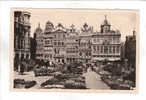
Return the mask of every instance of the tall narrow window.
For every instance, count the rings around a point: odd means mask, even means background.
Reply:
[[[115,46],[113,46],[113,53],[115,53]]]
[[[99,54],[99,46],[97,46],[97,51]]]
[[[60,40],[59,42],[58,40],[58,46],[62,45],[61,44]]]
[[[104,46],[104,53],[107,54],[108,52],[108,47],[106,46]]]
[[[116,51],[116,53],[119,53],[119,46],[117,46]]]
[[[54,40],[54,45],[57,45],[56,40]]]
[[[96,43],[96,38],[93,39],[94,43]]]
[[[99,52],[103,53],[103,46],[101,46],[101,51]]]
[[[93,46],[94,53],[96,50],[96,46]]]
[[[64,46],[64,42],[62,42],[62,46]]]
[[[112,53],[111,46],[109,46],[109,53]]]
[[[23,40],[21,40],[20,50],[21,49],[23,49]]]

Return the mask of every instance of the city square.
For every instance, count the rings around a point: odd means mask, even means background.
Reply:
[[[121,33],[120,29],[114,29],[112,23],[108,18],[108,14],[101,14],[102,18],[102,23],[99,24],[99,30],[94,31],[96,27],[90,26],[87,21],[82,24],[81,28],[77,28],[75,24],[71,23],[69,27],[59,22],[58,21],[56,25],[48,19],[49,20],[44,23],[37,22],[37,27],[33,27],[33,34],[31,31],[32,26],[30,22],[31,16],[32,13],[27,11],[14,11],[14,64],[13,68],[14,74],[14,88],[21,89],[83,89],[106,90],[134,90],[136,87],[136,36],[137,32],[135,28],[131,29],[129,34],[124,36],[124,41],[120,41],[123,39],[123,33]],[[41,24],[45,24],[45,28],[41,28]],[[128,22],[124,24],[129,24]]]

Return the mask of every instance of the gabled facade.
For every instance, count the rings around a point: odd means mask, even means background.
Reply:
[[[117,30],[111,30],[111,26],[105,16],[105,19],[102,25],[101,26],[101,30],[100,32],[96,32],[93,36],[92,34],[92,60],[105,60],[105,59],[110,61],[119,60],[120,60],[120,43],[121,43],[120,41],[121,35],[119,31]]]
[[[79,35],[74,25],[71,25],[71,26],[67,33],[69,35],[67,35],[65,44],[66,46],[66,62],[69,63],[78,62],[80,60],[79,53]]]
[[[121,46],[120,48],[121,43],[120,41],[121,35],[119,31],[117,30],[112,30],[111,27],[111,23],[110,25],[106,17],[105,18],[105,19],[101,25],[101,28],[99,32],[94,32],[92,26],[89,26],[86,22],[82,27],[80,31],[78,31],[76,30],[75,25],[70,25],[72,26],[68,29],[66,28],[60,23],[56,26],[54,26],[49,20],[46,24],[45,30],[44,31],[42,36],[41,34],[37,41],[39,45],[40,44],[38,48],[41,48],[42,52],[40,55],[42,55],[42,59],[46,61],[50,61],[60,63],[80,62],[84,62],[87,63],[93,61],[100,61],[107,60],[111,61],[120,60],[120,52]],[[37,30],[41,32],[39,28],[38,26]],[[39,36],[39,35],[37,32],[38,36]],[[44,42],[39,42],[42,41]]]
[[[46,24],[46,26],[44,32],[44,36],[43,40],[44,38],[44,43],[43,47],[44,51],[44,61],[54,61],[54,52],[53,45],[54,33],[53,35],[54,30],[54,26],[52,22],[48,21]]]
[[[53,39],[53,45],[54,57],[54,61],[59,63],[63,63],[67,61],[64,61],[67,59],[65,58],[66,52],[66,47],[65,43],[67,34],[66,30],[60,22],[56,27],[56,29],[53,33],[54,38]]]

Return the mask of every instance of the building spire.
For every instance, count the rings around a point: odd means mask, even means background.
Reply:
[[[105,15],[105,20],[107,20],[107,15]]]
[[[133,30],[133,36],[137,35],[136,34],[135,27]]]
[[[40,23],[39,21],[38,26],[40,29]]]
[[[105,15],[105,19],[103,24],[105,25],[109,25],[107,18],[107,15]]]

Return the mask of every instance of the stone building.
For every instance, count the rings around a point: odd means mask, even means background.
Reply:
[[[39,23],[37,28],[36,29],[34,33],[34,38],[36,42],[36,59],[41,60],[42,60],[44,56],[43,57],[44,51],[44,46],[43,48],[44,42],[44,40],[43,31],[40,26],[40,23]]]
[[[66,46],[66,56],[65,54],[66,58],[66,62],[69,63],[78,62],[79,60],[79,35],[77,31],[78,30],[76,30],[74,25],[71,25],[71,28],[68,30],[65,44]]]
[[[36,58],[36,44],[37,46],[36,42],[36,38],[34,37],[30,37],[30,59],[35,60]]]
[[[31,26],[29,21],[30,19],[31,14],[29,12],[23,11],[15,11],[14,14],[14,61],[15,67],[20,63],[18,62],[22,60],[26,60],[30,59],[30,30]],[[16,69],[17,71],[17,68]]]
[[[91,40],[93,31],[93,27],[87,25],[89,24],[85,23],[81,29],[81,33],[79,35],[79,53],[80,61],[85,62],[87,63],[91,61],[91,43],[92,45]]]
[[[112,31],[111,26],[106,18],[106,17],[105,15],[105,19],[102,25],[101,26],[101,31],[99,32],[95,32],[93,36],[92,34],[92,59],[93,61],[100,60],[98,61],[105,60],[111,61],[120,60],[120,39],[121,35],[119,31],[117,30],[113,30]]]
[[[54,57],[54,61],[58,63],[65,63],[66,61],[65,62],[66,57],[65,59],[66,51],[65,44],[67,32],[66,28],[64,28],[64,26],[60,23],[55,27],[55,31],[53,31],[53,35],[54,39],[53,37],[53,43]]]
[[[121,45],[121,61],[124,61],[125,57],[125,42],[122,42]]]
[[[47,20],[46,26],[44,32],[44,36],[43,40],[44,38],[44,43],[43,47],[45,48],[43,48],[44,50],[43,54],[44,52],[44,60],[47,61],[54,61],[54,52],[53,45],[54,33],[53,35],[54,30],[54,26],[52,22],[48,21]]]
[[[134,29],[133,34],[134,35],[126,36],[125,47],[125,58],[128,59],[128,62],[131,67],[135,67],[136,65],[136,32]]]
[[[48,21],[46,24],[46,26],[44,31],[43,33],[39,25],[38,28],[37,27],[35,34],[36,34],[37,48],[36,53],[37,51],[36,57],[37,55],[38,59],[42,59],[46,61],[50,61],[59,63],[82,62],[89,63],[92,61],[102,61],[106,60],[111,61],[120,60],[121,48],[121,44],[120,40],[121,36],[120,32],[117,30],[113,30],[112,31],[111,26],[105,16],[105,18],[102,25],[101,26],[100,32],[94,32],[92,26],[90,26],[86,23],[83,25],[80,31],[77,31],[77,30],[74,25],[70,25],[72,26],[68,29],[66,28],[60,23],[56,26],[54,26],[52,22]]]

